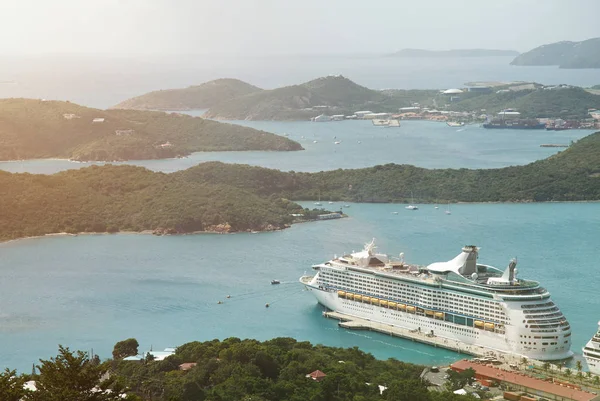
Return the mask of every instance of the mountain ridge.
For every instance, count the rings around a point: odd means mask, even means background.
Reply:
[[[560,68],[572,69],[583,68],[600,68],[600,38],[594,38],[581,41],[563,41],[542,45],[535,48],[516,57],[511,63],[511,65],[522,66],[557,66]]]

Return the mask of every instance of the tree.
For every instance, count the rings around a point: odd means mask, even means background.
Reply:
[[[59,354],[49,360],[40,360],[41,365],[37,365],[39,372],[36,382],[37,391],[28,394],[25,400],[38,401],[63,401],[67,400],[88,401],[115,401],[121,399],[118,392],[105,392],[97,387],[101,377],[105,372],[102,367],[91,362],[86,352],[79,351],[72,352],[66,347],[59,345]]]
[[[567,376],[571,376],[572,372],[571,369],[567,368],[565,371],[565,375]]]
[[[577,360],[576,363],[576,370],[579,372],[583,371],[582,370],[582,362],[579,360]]]
[[[595,376],[593,380],[594,384],[598,386],[599,384],[600,386],[600,378],[599,376]]]
[[[0,372],[0,394],[2,401],[19,401],[24,398],[28,391],[23,388],[25,380],[22,376],[17,376],[15,370],[10,370],[7,368],[4,372]]]
[[[547,371],[550,369],[551,365],[549,362],[544,362],[543,367],[544,370]]]
[[[134,338],[130,338],[125,340],[117,342],[114,346],[112,354],[114,359],[122,359],[129,356],[134,356],[138,354],[138,349],[139,345],[138,341]]]
[[[454,391],[458,389],[462,388],[473,383],[475,379],[475,373],[474,369],[470,368],[461,372],[457,372],[451,369],[447,370],[448,377],[447,382],[447,386],[450,391]]]

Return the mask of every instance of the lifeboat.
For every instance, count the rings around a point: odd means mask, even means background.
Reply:
[[[415,307],[413,306],[407,306],[406,308],[409,313],[415,313]]]
[[[380,304],[380,300],[376,298],[371,298],[372,304],[375,305],[379,306]]]
[[[398,309],[402,311],[406,311],[406,305],[404,304],[398,304]]]
[[[339,291],[337,292],[338,296],[339,297],[344,298],[346,294],[346,292],[344,291]]]
[[[435,312],[435,318],[442,319],[444,318],[444,313],[440,312]]]
[[[483,328],[484,327],[484,323],[482,321],[476,320],[474,322],[474,326],[479,328]]]
[[[385,307],[387,308],[388,306],[388,301],[382,300],[380,302],[380,306]]]
[[[354,300],[357,301],[362,301],[362,296],[357,294],[355,295],[354,296]]]
[[[430,310],[426,310],[425,313],[428,317],[429,316],[433,317],[434,313],[434,312]]]
[[[395,302],[389,301],[388,303],[388,307],[391,309],[397,309],[398,304]]]
[[[371,303],[373,298],[367,296],[363,296],[363,302],[366,303]]]
[[[484,323],[484,328],[487,330],[493,331],[495,326],[493,323],[486,323],[488,322]]]
[[[346,298],[350,300],[353,300],[354,298],[354,294],[348,292],[347,294],[346,292]]]

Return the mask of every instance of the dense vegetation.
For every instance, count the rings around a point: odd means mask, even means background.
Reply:
[[[426,382],[419,380],[423,367],[390,359],[382,362],[354,347],[347,349],[321,346],[286,338],[277,338],[265,342],[229,338],[223,341],[191,342],[178,347],[175,354],[162,361],[154,361],[150,358],[140,361],[113,360],[100,364],[80,352],[74,353],[67,348],[60,347],[58,356],[47,361],[41,361],[40,372],[27,378],[35,381],[39,391],[29,392],[20,389],[25,377],[17,377],[12,370],[0,375],[0,392],[6,382],[4,394],[0,393],[2,401],[63,401],[67,400],[90,401],[106,401],[119,399],[122,394],[129,400],[178,401],[220,401],[243,400],[266,401],[376,401],[384,400],[405,401],[454,401],[475,399],[445,391],[428,391]],[[317,370],[327,375],[319,382],[305,375]],[[184,363],[196,364],[188,370],[181,370],[178,366]],[[110,372],[110,378],[100,381],[103,372]]]
[[[0,240],[56,233],[139,231],[152,230],[159,234],[204,231],[223,231],[266,230],[282,228],[291,222],[290,213],[297,213],[301,208],[296,204],[276,197],[262,197],[252,192],[223,183],[206,184],[181,180],[177,175],[152,172],[140,167],[106,165],[66,171],[52,175],[12,174],[0,171]]]
[[[321,200],[343,200],[365,202],[404,202],[410,200],[412,191],[419,202],[560,201],[600,200],[600,132],[580,140],[569,148],[549,158],[526,165],[494,169],[469,170],[465,169],[446,169],[430,170],[407,165],[390,164],[355,170],[338,170],[315,173],[282,172],[275,170],[239,165],[225,165],[221,163],[207,163],[173,174],[183,176],[184,180],[198,183],[225,182],[259,195],[276,194],[287,199],[302,200],[317,199],[320,193]]]
[[[261,91],[262,89],[236,79],[217,79],[199,85],[181,89],[172,89],[155,91],[123,101],[114,107],[118,109],[159,110],[182,110],[205,109],[210,107],[217,103],[226,101],[233,98]]]
[[[207,117],[223,119],[243,119],[266,120],[277,119],[281,120],[292,119],[307,119],[323,112],[310,109],[316,106],[327,106],[336,113],[347,114],[360,109],[365,109],[386,101],[390,98],[379,91],[372,90],[356,84],[343,76],[329,76],[310,81],[300,85],[289,86],[255,93],[237,98],[215,105],[206,113]]]
[[[589,118],[588,109],[593,108],[600,108],[600,97],[578,87],[562,88],[525,90],[495,93],[479,95],[465,94],[461,100],[450,105],[450,109],[458,111],[468,111],[484,109],[489,113],[495,113],[507,108],[517,109],[523,117],[532,118],[551,118],[578,119]]]
[[[519,54],[517,51],[509,50],[481,49],[459,49],[440,51],[417,49],[403,49],[390,55],[393,57],[443,57],[486,57],[515,56]]]
[[[595,38],[579,42],[564,41],[543,45],[521,54],[514,59],[510,64],[522,66],[558,66],[561,68],[600,68],[600,38]]]
[[[179,114],[125,110],[101,110],[88,108],[67,102],[26,99],[1,99],[0,104],[0,160],[11,160],[54,157],[81,160],[122,160],[168,158],[189,154],[196,151],[263,150],[302,150],[299,144],[286,138],[250,128],[216,122]],[[105,119],[94,123],[93,119]]]

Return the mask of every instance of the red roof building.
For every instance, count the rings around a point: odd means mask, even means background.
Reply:
[[[314,371],[306,375],[307,379],[309,377],[318,382],[319,382],[325,378],[326,376],[327,375],[323,372],[319,370]]]
[[[568,401],[600,401],[600,396],[579,389],[578,386],[561,384],[546,381],[530,377],[522,373],[515,371],[508,371],[492,366],[465,360],[461,360],[451,365],[450,368],[458,372],[471,368],[476,372],[475,378],[479,380],[491,381],[495,381],[507,384],[513,390],[522,391],[553,400]]]

